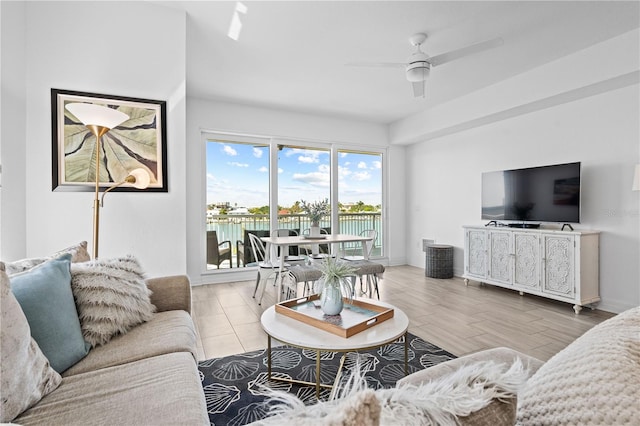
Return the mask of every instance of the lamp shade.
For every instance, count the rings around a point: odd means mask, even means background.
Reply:
[[[132,176],[135,180],[134,182],[130,182],[132,186],[138,189],[144,189],[148,187],[150,183],[150,175],[145,169],[141,168],[137,168],[129,171],[129,176]]]
[[[635,170],[632,189],[634,191],[640,191],[640,164],[639,164],[635,166]]]
[[[111,130],[130,118],[128,115],[120,111],[110,108],[104,106],[86,103],[71,103],[66,105],[66,109],[68,110],[86,126],[92,125],[104,127]]]

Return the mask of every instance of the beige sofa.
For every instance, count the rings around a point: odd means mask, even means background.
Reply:
[[[475,353],[442,363],[414,373],[398,381],[396,388],[378,390],[366,389],[366,380],[359,387],[357,377],[354,386],[335,400],[305,407],[295,396],[273,392],[274,402],[282,404],[275,416],[255,422],[255,425],[274,425],[294,423],[299,426],[325,424],[360,425],[477,425],[497,426],[506,425],[640,425],[640,306],[620,314],[592,328],[546,362],[541,361],[508,348],[496,348]]]
[[[518,424],[525,425],[581,424],[640,425],[640,307],[636,307],[609,319],[589,330],[546,362],[541,361],[508,348],[498,348],[479,352],[443,363],[415,373],[398,381],[398,386],[411,384],[416,385],[437,380],[457,370],[463,366],[485,361],[493,361],[507,365],[519,358],[529,369],[529,378],[514,398],[503,401],[494,400],[485,408],[459,420],[460,424],[497,426]]]
[[[106,344],[92,349],[87,356],[64,372],[61,385],[34,405],[12,421],[22,425],[40,424],[57,425],[151,425],[168,424],[209,425],[209,420],[196,361],[196,332],[190,315],[191,301],[190,283],[186,276],[147,279],[147,286],[152,290],[151,301],[158,309],[151,320],[136,327],[127,333],[114,338]]]

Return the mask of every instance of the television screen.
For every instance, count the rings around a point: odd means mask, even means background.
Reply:
[[[504,220],[546,222],[580,223],[581,162],[570,163],[521,169],[487,172],[482,174],[482,219],[499,221]]]

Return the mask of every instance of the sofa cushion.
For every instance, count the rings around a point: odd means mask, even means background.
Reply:
[[[50,363],[53,369],[60,373],[83,358],[88,352],[89,347],[83,338],[71,288],[70,264],[71,254],[66,254],[57,259],[47,261],[27,271],[11,276],[11,288],[23,311],[29,323],[32,336]]]
[[[57,388],[62,379],[58,373],[51,368],[48,361],[32,337],[27,320],[21,308],[10,289],[8,277],[4,271],[4,265],[0,265],[0,384],[0,390],[2,394],[0,410],[0,422],[10,422],[22,412],[37,402],[45,395]]]
[[[68,376],[139,360],[145,358],[175,352],[189,352],[196,360],[196,332],[191,318],[185,311],[178,310],[158,313],[154,314],[151,320],[133,328],[128,333],[114,337],[107,344],[93,348],[85,358],[64,372],[63,376]]]
[[[23,426],[36,424],[67,425],[209,425],[206,404],[196,364],[191,354],[182,352],[153,357],[118,366],[93,371],[64,378],[60,387],[45,397],[36,405],[17,418],[15,422]]]
[[[52,259],[57,258],[65,254],[71,254],[71,262],[82,262],[90,260],[90,257],[87,251],[87,242],[83,241],[79,243],[61,250],[49,256],[37,258],[27,258],[11,262],[5,262],[7,274],[11,275],[28,270],[40,264]]]
[[[532,376],[519,396],[518,413],[518,422],[522,424],[637,424],[640,420],[640,338],[640,307],[636,307],[599,324],[588,331],[550,359]]]
[[[117,334],[124,334],[133,327],[150,319],[155,311],[155,307],[150,303],[150,292],[145,283],[144,272],[136,258],[131,255],[112,259],[98,259],[87,262],[72,264],[71,268],[73,293],[75,297],[83,335],[93,347],[104,344]]]

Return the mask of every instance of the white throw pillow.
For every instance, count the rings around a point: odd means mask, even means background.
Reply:
[[[626,311],[595,326],[550,359],[530,378],[518,399],[518,425],[538,425],[565,424],[582,425],[586,424],[601,425],[640,425],[640,306]]]
[[[32,269],[36,266],[49,260],[57,258],[64,254],[68,253],[72,255],[71,262],[82,262],[89,261],[90,257],[87,248],[87,241],[83,241],[79,243],[61,250],[49,256],[37,258],[27,258],[18,260],[11,262],[5,262],[5,269],[7,274],[11,275]]]
[[[112,259],[99,259],[87,262],[71,264],[72,286],[84,338],[94,347],[105,344],[114,336],[118,334],[123,334],[135,326],[151,319],[156,308],[150,301],[150,291],[146,285],[144,273],[137,259],[130,255]]]
[[[36,403],[43,397],[58,387],[62,380],[60,375],[50,367],[49,362],[31,336],[28,322],[17,301],[10,289],[9,279],[4,270],[4,264],[0,263],[0,314],[0,357],[1,361],[0,374],[0,388],[1,396],[0,422],[10,422],[24,411]]]

